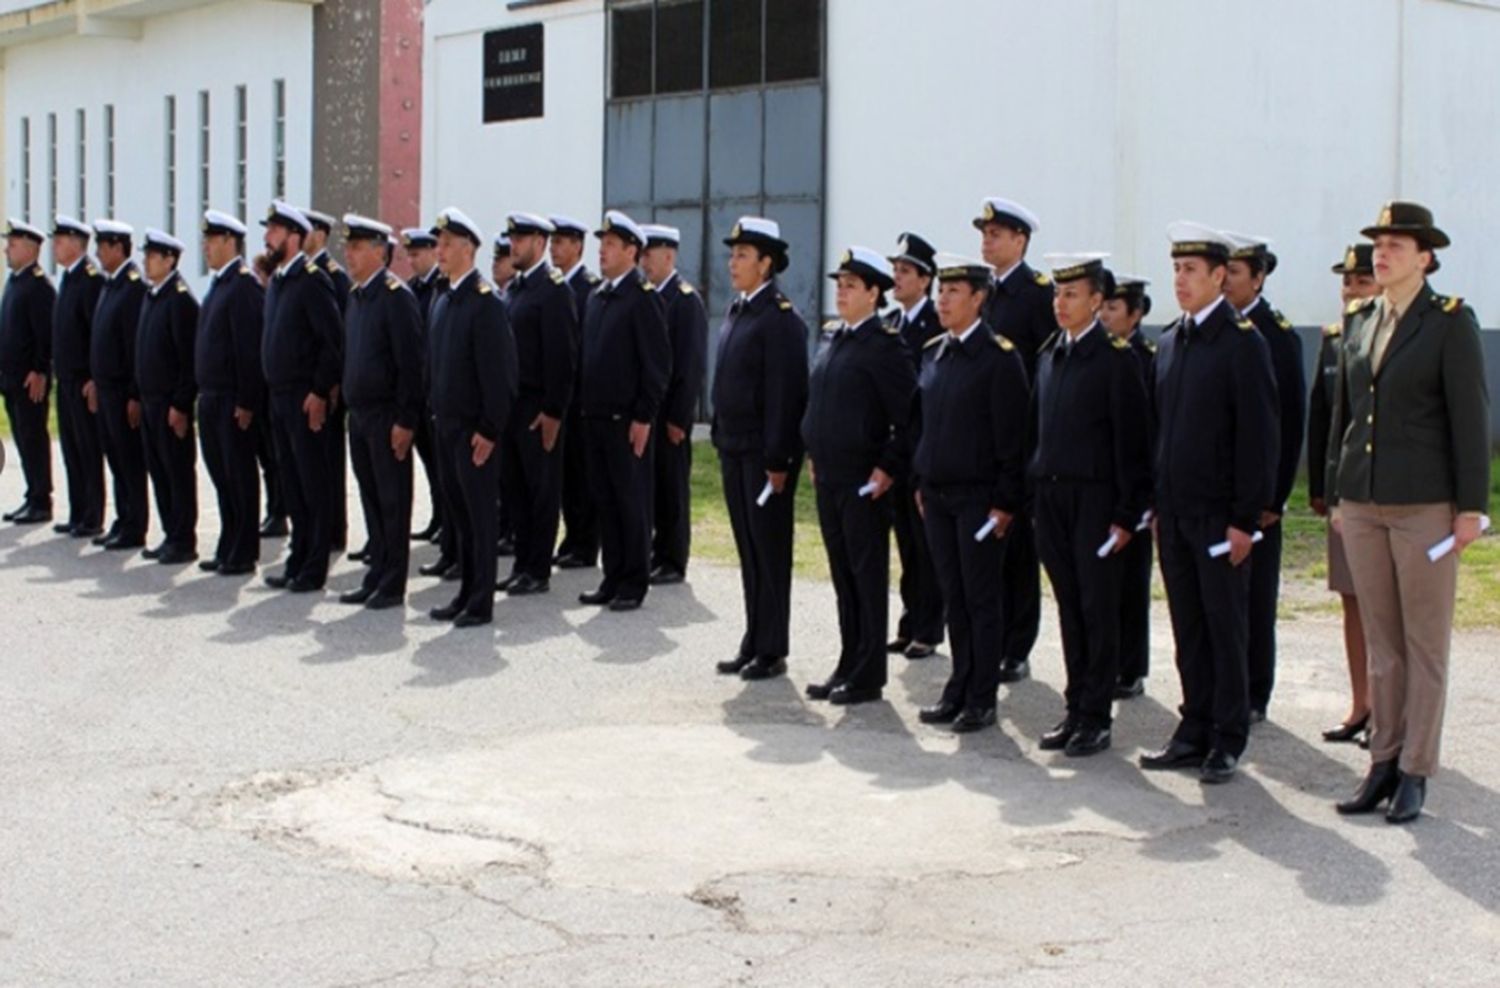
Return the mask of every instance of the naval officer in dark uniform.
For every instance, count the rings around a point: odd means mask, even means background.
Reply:
[[[460,556],[460,586],[452,602],[429,612],[435,620],[451,621],[459,628],[491,623],[496,580],[496,504],[499,494],[499,473],[496,446],[512,412],[517,390],[517,354],[505,307],[492,286],[475,268],[475,254],[483,239],[478,226],[458,209],[448,208],[437,219],[439,264],[450,285],[434,302],[427,342],[431,379],[430,399],[437,427],[437,443]]]
[[[775,220],[744,216],[723,241],[730,247],[729,276],[736,295],[719,335],[712,392],[713,413],[712,438],[720,457],[723,490],[738,554],[747,624],[735,656],[716,664],[717,672],[753,681],[785,675],[788,651],[795,492],[803,454],[800,429],[808,394],[808,337],[806,325],[774,280],[789,264],[788,247]]]
[[[1094,755],[1111,744],[1112,709],[1119,668],[1120,606],[1124,556],[1149,499],[1149,409],[1144,377],[1127,341],[1108,335],[1097,315],[1114,284],[1100,254],[1047,255],[1056,289],[1054,310],[1060,329],[1039,354],[1028,423],[1029,469],[1038,548],[1057,602],[1067,680],[1065,717],[1039,740],[1041,750],[1062,750],[1070,757]]]
[[[548,592],[558,531],[562,474],[561,430],[573,401],[578,355],[574,347],[577,336],[574,296],[561,272],[548,263],[547,244],[553,229],[550,220],[532,213],[510,213],[507,224],[511,258],[517,270],[510,291],[509,319],[517,353],[518,393],[515,407],[501,438],[500,476],[503,494],[514,526],[514,565],[500,587],[514,597]]]
[[[112,475],[116,519],[109,532],[93,541],[112,551],[143,548],[148,525],[147,478],[144,449],[140,428],[141,406],[135,382],[135,348],[140,309],[147,289],[131,257],[134,231],[130,226],[108,219],[95,221],[98,258],[105,275],[91,335],[91,380],[90,401],[101,429],[104,453]]]
[[[321,590],[326,581],[333,536],[330,434],[327,426],[331,399],[342,373],[342,316],[328,275],[303,253],[304,238],[312,226],[296,207],[276,201],[263,221],[266,251],[277,267],[267,288],[262,354],[281,481],[291,519],[290,551],[283,572],[265,577],[268,585],[298,593]]]
[[[404,601],[409,566],[412,489],[412,448],[424,405],[421,317],[416,297],[387,267],[392,229],[383,223],[353,214],[343,216],[346,257],[354,287],[345,312],[345,352],[342,393],[350,411],[351,457],[368,529],[368,566],[360,587],[340,595],[341,602],[379,610],[398,606]]]
[[[663,225],[642,225],[648,239],[641,266],[644,274],[664,301],[673,368],[654,430],[653,453],[651,582],[654,586],[680,583],[685,578],[691,545],[691,501],[692,429],[706,370],[707,314],[700,293],[676,270],[681,234],[677,228]]]
[[[930,658],[944,639],[942,593],[926,541],[925,529],[915,504],[915,490],[908,475],[896,478],[889,499],[901,568],[900,595],[903,607],[894,638],[887,645],[888,652],[904,654],[908,659]],[[924,238],[908,231],[899,238],[896,253],[891,258],[893,285],[891,295],[897,306],[891,313],[890,324],[896,327],[907,350],[914,373],[919,372],[925,344],[944,333],[931,295],[935,277],[935,248]]]
[[[136,384],[142,400],[142,428],[148,469],[163,530],[163,542],[154,550],[157,562],[168,566],[197,560],[197,441],[194,426],[194,410],[197,394],[195,374],[195,344],[200,305],[177,269],[185,245],[165,231],[149,228],[144,232],[143,255],[149,289],[142,303],[136,343]]]
[[[347,542],[347,484],[349,455],[348,428],[348,407],[340,389],[336,387],[329,397],[328,433],[329,476],[333,486],[329,495],[331,546],[334,551],[344,550]],[[311,226],[304,250],[314,265],[328,275],[341,316],[348,305],[352,286],[350,275],[333,259],[328,249],[334,222],[333,217],[317,210],[302,209]],[[352,561],[367,560],[369,545],[348,555]],[[341,319],[339,326],[341,352],[343,345],[343,327]]]
[[[837,599],[840,639],[838,662],[827,680],[806,686],[807,696],[840,706],[881,700],[887,680],[886,640],[889,604],[890,514],[886,500],[908,470],[911,451],[910,416],[917,377],[897,327],[885,323],[879,315],[885,293],[893,284],[890,261],[873,250],[855,245],[844,252],[838,268],[829,275],[837,282],[836,302],[841,324],[828,348],[820,354],[812,368],[807,408],[800,428],[807,451],[809,476],[814,483],[819,523]]]
[[[212,275],[200,309],[195,348],[195,378],[199,389],[198,416],[203,459],[216,490],[220,521],[220,536],[212,557],[199,563],[200,569],[226,576],[252,573],[260,555],[258,530],[260,483],[256,459],[257,433],[267,400],[260,350],[264,326],[264,289],[243,257],[247,227],[237,217],[211,209],[201,219],[204,256]]]
[[[93,232],[90,226],[68,216],[56,216],[52,233],[53,257],[59,269],[57,296],[52,318],[52,350],[57,386],[57,410],[60,444],[67,480],[69,509],[66,521],[53,526],[58,533],[89,539],[101,533],[104,508],[103,455],[98,428],[83,392],[89,378],[90,339],[94,312],[104,279],[87,253]]]
[[[587,454],[577,401],[571,404],[562,435],[563,455],[563,475],[561,487],[561,507],[565,528],[564,536],[557,550],[556,563],[560,569],[591,568],[596,565],[599,552],[599,531],[596,511],[587,479]],[[549,217],[553,230],[549,245],[551,264],[562,272],[566,282],[574,294],[577,329],[574,341],[575,349],[581,352],[581,331],[588,298],[600,283],[600,277],[589,269],[584,260],[584,243],[589,229],[581,221],[566,215],[556,214]],[[579,381],[575,375],[574,388],[575,396],[579,389]]]
[[[425,359],[425,334],[436,282],[439,276],[436,260],[436,239],[427,228],[418,227],[401,230],[401,243],[413,272],[407,283],[417,302],[423,336],[424,411],[418,426],[414,443],[427,482],[431,512],[429,523],[424,529],[411,533],[413,541],[433,541],[442,528],[443,500],[439,485],[437,460],[434,452],[430,411],[426,406],[427,374]]]
[[[4,515],[4,520],[22,524],[36,524],[52,520],[51,448],[48,427],[48,396],[52,374],[51,327],[56,291],[38,261],[44,231],[12,218],[5,229],[7,265],[10,271],[0,303],[0,387],[28,488],[22,505]]]
[[[1036,215],[1018,202],[993,196],[985,200],[973,225],[981,233],[982,257],[996,272],[983,317],[990,330],[1010,340],[1021,355],[1030,381],[1041,345],[1057,331],[1052,311],[1052,283],[1046,274],[1032,269],[1024,258],[1039,224]],[[1001,592],[1004,597],[1004,625],[1000,682],[1014,682],[1030,676],[1029,656],[1037,638],[1041,613],[1040,567],[1031,520],[1024,515],[1013,528],[1006,552]]]
[[[600,530],[604,580],[596,590],[579,595],[582,603],[609,607],[613,611],[630,611],[639,608],[649,588],[651,524],[651,435],[669,379],[672,358],[662,299],[639,270],[640,253],[647,242],[644,231],[625,213],[611,209],[597,232],[602,282],[588,300],[582,336],[579,406],[588,457],[586,468]]]
[[[1272,306],[1263,294],[1265,281],[1276,269],[1277,259],[1266,239],[1225,232],[1232,245],[1225,286],[1226,298],[1242,317],[1252,322],[1268,344],[1277,385],[1279,445],[1273,497],[1261,517],[1263,540],[1252,548],[1249,639],[1250,713],[1252,724],[1265,720],[1274,683],[1276,659],[1276,622],[1280,583],[1283,530],[1281,520],[1294,485],[1301,458],[1306,406],[1306,384],[1301,340],[1290,321]]]
[[[1216,230],[1183,221],[1170,227],[1176,299],[1184,314],[1163,333],[1157,356],[1156,405],[1159,421],[1154,463],[1156,524],[1161,563],[1176,644],[1183,697],[1180,722],[1166,747],[1140,756],[1143,769],[1193,768],[1207,784],[1231,780],[1247,742],[1249,725],[1248,644],[1249,558],[1264,507],[1270,502],[1277,459],[1276,387],[1267,345],[1250,321],[1239,319],[1222,293],[1231,244]]]
[[[962,258],[938,258],[938,313],[946,334],[928,341],[918,382],[918,433],[913,469],[930,548],[944,597],[953,667],[938,703],[920,710],[919,719],[927,724],[950,724],[953,731],[966,734],[995,724],[1000,671],[1000,643],[1004,621],[1000,583],[1007,549],[1024,500],[1024,449],[1028,394],[1025,366],[1015,345],[983,324],[982,314],[995,272],[987,263]]]
[[[1150,516],[1144,513],[1136,525],[1133,537],[1123,551],[1119,618],[1120,640],[1119,678],[1115,699],[1130,699],[1143,695],[1149,671],[1151,590],[1154,555]],[[1151,297],[1146,293],[1150,280],[1131,275],[1113,274],[1114,285],[1100,311],[1100,323],[1113,337],[1127,341],[1140,367],[1147,393],[1148,434],[1153,450],[1155,433],[1154,393],[1156,345],[1141,332],[1141,323],[1151,309]]]

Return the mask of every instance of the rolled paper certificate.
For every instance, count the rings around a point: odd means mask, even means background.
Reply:
[[[756,499],[757,506],[764,507],[775,492],[771,481],[767,480],[766,484]]]
[[[1098,558],[1103,559],[1109,556],[1118,544],[1118,533],[1112,530],[1106,542],[1101,545],[1097,551]]]
[[[863,497],[867,497],[873,495],[878,488],[876,481],[869,481],[858,489],[858,496]]]
[[[986,523],[975,533],[974,538],[975,542],[981,542],[992,534],[998,524],[998,520],[994,517],[990,517]]]
[[[1153,518],[1153,512],[1148,508],[1142,515],[1135,529],[1138,532],[1146,530],[1150,525]]]
[[[1218,558],[1229,554],[1231,550],[1230,542],[1226,540],[1220,543],[1210,546],[1208,553],[1211,558]],[[1263,541],[1264,536],[1262,532],[1258,531],[1252,536],[1252,543],[1258,543]]]
[[[1427,553],[1430,561],[1435,563],[1455,549],[1456,545],[1456,537],[1450,534],[1431,547]],[[1488,531],[1490,525],[1490,520],[1488,516],[1480,516],[1480,532]]]

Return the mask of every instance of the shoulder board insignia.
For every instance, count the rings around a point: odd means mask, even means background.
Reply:
[[[1009,352],[1015,350],[1015,346],[1009,339],[1002,335],[997,335],[995,338],[998,346],[1004,351]]]
[[[178,279],[176,286],[177,293],[184,294],[189,291],[187,284],[180,279]]]
[[[793,307],[792,303],[788,300],[784,298],[779,298],[777,301],[778,308],[784,311],[792,311]]]
[[[882,320],[880,324],[884,334],[895,337],[901,336],[901,329],[899,325],[890,323]]]
[[[97,277],[99,274],[99,270],[91,263],[86,263],[84,270],[89,277]]]
[[[1322,331],[1323,338],[1336,338],[1342,335],[1342,326],[1337,323],[1332,323],[1325,326]]]
[[[388,289],[392,291],[396,291],[402,287],[401,281],[393,275],[388,275],[386,282]]]
[[[842,325],[840,320],[836,319],[831,319],[822,323],[822,330],[827,331],[833,331],[839,329]]]
[[[922,345],[924,350],[933,348],[941,343],[945,339],[952,335],[946,332],[935,335]]]
[[[1463,303],[1463,299],[1459,297],[1450,297],[1436,296],[1434,300],[1445,314],[1451,314],[1457,311]]]
[[[1375,305],[1375,299],[1358,299],[1350,302],[1346,308],[1346,315],[1351,315],[1362,311],[1368,307]]]
[[[688,295],[693,294],[694,290],[693,286],[685,282],[679,281],[679,289],[682,294]]]
[[[33,267],[33,273],[35,277],[44,278],[46,275],[45,271],[39,264]]]
[[[648,293],[656,291],[655,290],[654,286],[648,281],[642,278],[640,285],[643,291]]]
[[[1051,284],[1051,279],[1046,273],[1039,271],[1033,272],[1033,278],[1036,285],[1043,286],[1047,286]]]
[[[1130,348],[1128,341],[1118,337],[1111,337],[1111,344],[1114,349],[1119,350],[1129,350]]]
[[[248,265],[243,264],[238,268],[240,275],[252,275],[251,270]]]
[[[315,273],[319,271],[318,267],[314,262],[309,261],[306,266],[306,271],[309,273]]]
[[[1278,326],[1282,329],[1290,331],[1294,328],[1292,323],[1279,311],[1274,313],[1274,317]]]
[[[478,280],[477,285],[477,290],[480,295],[489,295],[493,290],[489,282],[482,280]]]
[[[1156,343],[1148,339],[1149,340],[1144,340],[1144,345],[1148,352],[1154,354],[1157,352],[1158,348]]]
[[[565,283],[566,279],[563,272],[553,267],[550,271],[550,277],[553,282],[559,284]]]
[[[330,257],[327,261],[327,270],[330,272],[337,272],[341,271],[339,264]]]
[[[1255,327],[1253,322],[1247,319],[1237,319],[1236,324],[1241,331],[1253,331]]]
[[[140,275],[138,271],[132,268],[127,275],[128,280],[135,282],[140,280]],[[38,274],[41,273],[39,268]]]
[[[592,272],[586,272],[586,278],[587,282],[592,285],[599,284],[602,280],[600,276]]]

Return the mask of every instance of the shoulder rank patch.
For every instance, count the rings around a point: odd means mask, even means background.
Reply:
[[[840,320],[836,319],[831,319],[824,322],[821,327],[823,331],[833,331],[840,328],[842,324]]]
[[[599,284],[602,280],[600,276],[593,272],[587,272],[586,277],[587,282],[592,285]]]
[[[655,288],[648,280],[642,279],[639,283],[643,291],[649,293],[654,292]]]
[[[241,275],[252,275],[251,270],[248,265],[241,264],[238,270]]]
[[[477,279],[477,292],[481,295],[487,295],[492,293],[493,289],[489,282],[482,279]]]
[[[566,280],[564,273],[556,268],[550,268],[550,277],[553,282],[559,284],[564,284]]]
[[[33,273],[35,277],[44,278],[46,275],[45,270],[39,265],[35,265],[33,269]]]
[[[1323,338],[1336,338],[1342,335],[1342,328],[1341,324],[1335,323],[1324,325],[1322,332]]]
[[[176,292],[183,295],[189,291],[187,284],[179,278],[176,284]]]
[[[140,280],[140,274],[136,269],[132,268],[127,275],[129,281],[135,282]],[[39,268],[37,273],[41,274],[42,273]]]
[[[1158,351],[1158,347],[1156,343],[1148,339],[1143,341],[1144,345],[1148,352],[1154,354]]]
[[[306,271],[309,273],[315,273],[320,270],[314,262],[309,261],[306,265]]]
[[[1273,313],[1276,322],[1279,327],[1284,330],[1289,331],[1294,328],[1292,324],[1281,312],[1277,311]]]
[[[1463,299],[1459,297],[1449,297],[1438,295],[1433,300],[1445,314],[1451,314],[1457,311],[1463,305]]]
[[[85,264],[85,273],[91,277],[96,277],[100,274],[98,268],[93,263],[89,262]]]
[[[1034,271],[1033,278],[1036,285],[1043,286],[1049,286],[1051,283],[1051,278],[1046,273],[1039,271]]]
[[[693,286],[685,282],[679,281],[679,289],[682,294],[689,295],[693,294],[694,290]]]
[[[1253,331],[1255,327],[1253,322],[1247,319],[1238,319],[1236,322],[1237,327],[1242,331]]]
[[[1111,337],[1111,344],[1114,349],[1119,350],[1130,350],[1130,345],[1127,340],[1117,337]]]
[[[1015,346],[1009,339],[1002,335],[994,336],[998,346],[1004,351],[1009,352],[1015,350]]]
[[[951,335],[945,331],[935,335],[925,343],[923,345],[923,350],[930,349],[940,344]]]
[[[402,287],[401,281],[393,275],[388,275],[386,281],[387,286],[389,290],[396,291]]]
[[[331,273],[341,271],[339,264],[331,257],[327,259],[327,270]]]
[[[792,303],[783,297],[778,297],[777,302],[778,308],[783,311],[792,311],[793,307]]]
[[[1350,302],[1346,308],[1346,315],[1350,315],[1358,313],[1375,304],[1375,299],[1357,299]]]

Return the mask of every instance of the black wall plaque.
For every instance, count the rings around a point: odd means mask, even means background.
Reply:
[[[483,39],[483,123],[489,123],[543,116],[544,36],[542,23],[523,26],[485,32]]]

